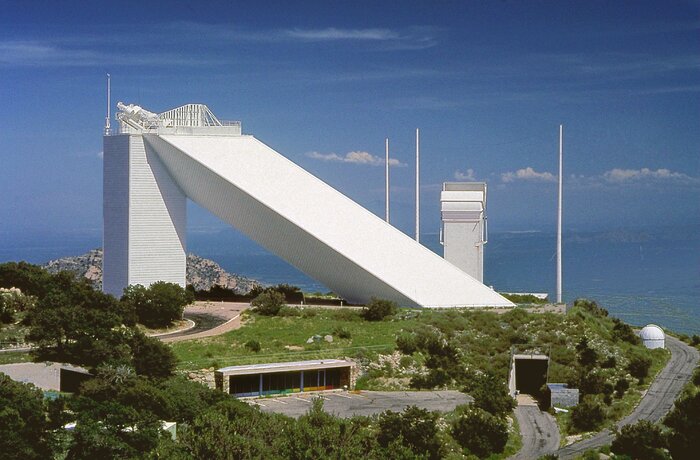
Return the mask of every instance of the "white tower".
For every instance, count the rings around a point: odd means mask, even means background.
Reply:
[[[186,250],[186,197],[168,173],[157,155],[145,144],[143,134],[132,133],[104,137],[103,157],[104,181],[103,198],[104,236],[103,291],[121,297],[124,287],[135,284],[149,285],[157,281],[166,281],[185,286]]]
[[[444,248],[444,258],[478,281],[483,282],[483,256],[484,246],[487,242],[486,207],[487,185],[482,182],[448,182],[443,184],[443,189],[441,193],[441,212],[442,224],[440,241]]]

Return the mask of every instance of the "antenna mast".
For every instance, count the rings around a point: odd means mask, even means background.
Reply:
[[[563,183],[563,125],[560,124],[559,129],[559,154],[558,199],[557,241],[557,286],[556,299],[558,304],[562,304],[562,205]]]
[[[388,224],[390,221],[390,207],[389,203],[390,199],[390,194],[389,171],[389,139],[385,137],[385,188],[386,186],[385,195],[385,219]]]
[[[111,113],[110,111],[111,107],[111,75],[107,72],[107,113],[105,121],[105,130],[104,135],[110,135],[111,127],[110,123]]]
[[[419,233],[420,231],[420,161],[419,157],[420,153],[420,141],[419,128],[416,128],[416,223],[416,231],[415,238],[417,242],[420,242],[420,237]]]

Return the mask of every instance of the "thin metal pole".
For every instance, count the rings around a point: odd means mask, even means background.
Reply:
[[[111,127],[110,125],[111,111],[110,113],[111,107],[111,75],[107,72],[107,113],[105,123],[105,135],[109,135]]]
[[[559,131],[559,160],[558,193],[558,209],[557,232],[557,289],[556,296],[558,305],[562,303],[562,215],[563,181],[563,125],[560,124]]]
[[[386,186],[385,195],[385,219],[388,224],[390,221],[390,199],[389,164],[389,140],[387,137],[385,140],[385,188]]]
[[[415,237],[416,241],[420,242],[420,179],[420,141],[419,128],[416,128],[416,219],[415,226],[416,224]]]

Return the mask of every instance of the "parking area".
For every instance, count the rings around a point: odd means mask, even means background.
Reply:
[[[312,393],[300,393],[288,396],[250,399],[245,400],[250,404],[258,406],[264,412],[274,412],[297,418],[306,413],[311,406],[313,398],[318,397],[323,399],[325,412],[345,418],[357,415],[367,416],[390,410],[397,412],[403,411],[406,407],[414,405],[427,410],[444,412],[451,411],[457,406],[471,401],[470,397],[457,391],[447,391],[417,391],[413,392],[399,391],[340,391]]]

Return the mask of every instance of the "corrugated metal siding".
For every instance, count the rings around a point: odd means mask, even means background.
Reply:
[[[146,143],[154,148],[174,178],[189,197],[287,261],[348,299],[363,302],[374,296],[396,300],[403,305],[438,306],[512,306],[510,302],[464,273],[381,219],[252,137],[145,135]]]
[[[103,229],[103,291],[110,294],[120,297],[124,288],[128,282],[128,235],[129,221],[128,217],[129,205],[129,135],[121,135],[117,136],[104,136],[103,141]]]

